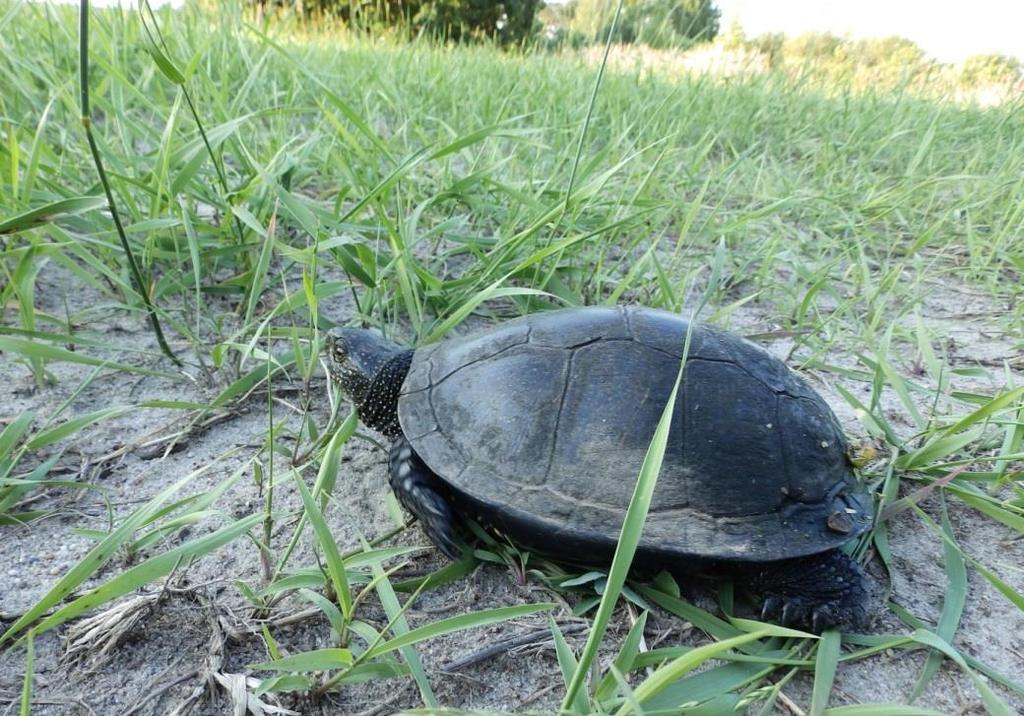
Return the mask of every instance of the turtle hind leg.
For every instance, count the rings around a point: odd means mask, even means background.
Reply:
[[[868,579],[860,566],[842,551],[835,549],[821,554],[764,565],[748,583],[749,588],[763,598],[762,619],[809,630],[815,633],[832,628],[859,629],[866,625],[868,614],[866,606],[870,591]]]
[[[422,529],[431,542],[450,559],[457,560],[461,558],[461,550],[455,539],[455,516],[448,501],[440,491],[440,480],[426,465],[404,437],[399,437],[392,445],[389,455],[390,486],[402,505],[418,519]]]

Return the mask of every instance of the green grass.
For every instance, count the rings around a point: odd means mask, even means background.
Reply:
[[[1024,115],[1019,104],[982,110],[893,92],[871,94],[768,74],[739,79],[643,76],[608,70],[594,95],[597,69],[570,55],[504,53],[489,47],[398,46],[291,26],[251,27],[231,6],[148,17],[115,10],[90,15],[91,126],[110,189],[108,200],[80,121],[78,25],[72,9],[0,2],[0,220],[3,311],[0,347],[44,391],[63,362],[95,367],[79,390],[100,375],[133,371],[182,379],[155,347],[111,346],[107,338],[81,328],[112,312],[144,318],[147,310],[106,207],[112,201],[171,350],[206,379],[209,401],[155,400],[88,414],[18,415],[0,432],[0,530],[47,515],[31,504],[41,489],[83,488],[47,477],[67,443],[86,438],[92,424],[153,406],[180,411],[187,429],[200,429],[261,391],[273,408],[273,379],[286,373],[309,385],[317,374],[320,332],[334,324],[364,322],[416,343],[439,339],[473,314],[496,319],[556,305],[634,302],[690,313],[729,327],[748,308],[794,340],[793,366],[820,370],[838,385],[881,448],[866,476],[880,487],[879,523],[856,552],[872,550],[892,570],[887,521],[909,509],[943,546],[948,590],[935,627],[891,604],[908,629],[899,634],[806,636],[749,621],[713,616],[684,601],[671,581],[623,589],[624,596],[689,620],[716,643],[641,651],[636,634],[617,645],[615,663],[596,675],[589,667],[625,573],[622,565],[600,584],[611,584],[581,664],[553,625],[567,712],[658,712],[688,705],[712,714],[744,704],[768,714],[788,680],[801,671],[815,671],[812,714],[927,713],[913,706],[827,708],[837,668],[885,649],[929,649],[915,694],[923,690],[945,658],[965,670],[993,714],[1010,710],[981,674],[1019,694],[1024,687],[955,648],[970,569],[1023,610],[1024,597],[960,546],[944,513],[934,521],[916,502],[936,494],[1023,535],[1024,388],[1009,367],[951,364],[940,327],[922,320],[922,304],[967,289],[1006,309],[985,320],[1024,347]],[[546,607],[499,607],[410,627],[404,615],[418,593],[471,571],[471,561],[411,583],[391,580],[409,549],[334,542],[327,515],[347,499],[334,471],[356,426],[333,391],[328,426],[311,417],[322,394],[302,393],[291,422],[270,411],[264,444],[243,467],[264,491],[263,511],[237,520],[224,514],[217,501],[243,473],[238,471],[210,491],[171,501],[196,475],[189,475],[94,537],[95,548],[0,637],[0,645],[29,644],[44,631],[146,585],[157,585],[183,565],[232,541],[256,541],[265,570],[239,587],[258,615],[294,593],[321,610],[334,631],[333,649],[281,657],[267,627],[263,691],[329,692],[363,679],[412,678],[427,709],[437,702],[415,647],[421,640]],[[55,269],[102,297],[102,309],[67,300],[61,312],[42,309],[37,283]],[[297,565],[292,551],[304,533],[318,544],[319,564]],[[295,525],[277,510],[280,495],[299,492],[304,510]],[[380,600],[388,626],[378,631],[359,616],[368,599]],[[523,558],[494,545],[480,556],[521,565]],[[961,384],[981,373],[1001,388],[980,393]],[[216,530],[185,541],[171,539],[199,523]],[[907,416],[913,429],[894,424],[883,397]],[[25,712],[33,690],[31,651],[25,679]],[[282,524],[291,536],[283,548],[270,538]],[[103,569],[115,570],[99,585],[80,592]],[[145,557],[127,566],[116,560],[125,553]],[[331,309],[345,300],[356,308],[343,315]]]

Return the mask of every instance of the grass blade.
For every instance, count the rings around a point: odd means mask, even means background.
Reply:
[[[30,357],[37,357],[51,361],[57,361],[107,367],[113,370],[152,376],[156,376],[177,379],[177,375],[143,368],[107,360],[96,358],[55,346],[17,339],[4,336],[0,336],[0,351],[6,351]]]
[[[83,196],[59,200],[14,216],[0,222],[0,234],[11,234],[27,230],[50,223],[64,217],[79,214],[97,209],[104,205],[105,199],[101,196]]]
[[[253,270],[252,277],[247,288],[247,300],[244,321],[246,325],[250,324],[257,303],[263,292],[267,272],[273,255],[277,218],[277,208],[275,204],[274,211],[270,218],[263,245],[256,265]]]
[[[619,0],[609,28],[603,56],[594,84],[589,103],[587,113],[580,134],[568,185],[566,190],[563,211],[568,212],[580,162],[582,156],[585,138],[591,122],[599,90],[601,86],[611,47],[613,41],[615,28],[621,14],[624,0]]]
[[[566,688],[571,683],[578,668],[577,660],[560,629],[553,618],[549,618],[549,624],[553,639],[558,663]],[[585,693],[582,690],[575,695],[572,714],[587,714],[591,712],[591,708]]]
[[[822,716],[944,716],[939,712],[928,709],[898,704],[859,704],[832,708],[825,711]]]
[[[89,0],[80,0],[79,21],[79,63],[81,122],[84,127],[87,141],[100,182],[104,189],[107,208],[111,215],[134,285],[135,290],[145,306],[149,320],[161,351],[176,365],[181,366],[181,362],[171,350],[165,339],[157,313],[129,242],[116,205],[113,194],[92,129],[92,124],[89,101],[89,55],[88,51],[89,25]]]
[[[634,690],[635,698],[641,705],[656,696],[687,673],[723,652],[766,636],[768,632],[764,630],[743,635],[697,648],[675,659],[657,670],[646,679]],[[616,712],[616,716],[625,716],[632,711],[627,702]]]
[[[313,489],[313,496],[318,499],[321,509],[325,508],[329,497],[333,494],[338,474],[341,454],[343,448],[354,434],[358,424],[358,414],[353,410],[334,434],[325,450]]]
[[[251,669],[260,670],[309,672],[341,669],[351,665],[353,661],[351,650],[338,648],[325,648],[296,654],[265,662],[249,665]]]
[[[130,413],[138,409],[133,406],[118,406],[98,410],[78,416],[52,428],[47,429],[33,435],[26,445],[26,449],[33,451],[48,446],[74,434],[95,423]]]
[[[34,631],[41,633],[79,616],[89,610],[126,594],[169,574],[179,565],[209,553],[237,538],[259,523],[263,518],[262,513],[246,517],[203,537],[188,542],[168,551],[150,558],[104,583],[71,602],[40,622]]]
[[[35,658],[34,645],[34,632],[30,631],[27,636],[26,641],[26,664],[19,712],[20,716],[30,716],[31,712],[33,687],[34,662]]]
[[[0,635],[0,646],[11,640],[45,613],[57,605],[104,565],[123,547],[127,544],[136,530],[151,520],[171,497],[196,477],[218,465],[218,459],[191,473],[156,495],[148,502],[130,515],[115,529],[93,547],[78,563],[65,573],[45,595]]]
[[[967,577],[965,563],[958,547],[954,541],[953,534],[946,507],[943,500],[941,530],[943,534],[944,561],[947,580],[943,607],[935,633],[946,642],[952,643],[962,615],[967,596]],[[907,700],[912,703],[922,694],[940,667],[943,657],[939,651],[933,651],[929,656],[915,685]]]
[[[6,426],[0,435],[0,461],[5,460],[18,444],[31,425],[34,419],[34,414],[29,412],[24,412],[19,415]]]
[[[648,612],[644,611],[639,616],[627,634],[620,649],[613,662],[612,666],[621,674],[628,674],[631,669],[639,651],[647,620]],[[612,696],[616,682],[613,676],[610,672],[603,679],[595,691],[595,700],[602,701]]]
[[[810,711],[810,716],[821,716],[825,711],[833,685],[840,653],[841,633],[836,630],[827,630],[822,634],[817,646],[817,651],[814,675],[814,683]]]
[[[1013,716],[1009,707],[992,689],[988,684],[971,669],[961,654],[943,639],[933,632],[920,629],[911,634],[911,638],[936,650],[953,660],[973,681],[981,696],[988,713],[992,716]]]
[[[568,710],[572,704],[596,655],[623,586],[641,537],[655,487],[664,457],[679,389],[684,374],[692,327],[691,323],[684,342],[683,356],[676,379],[656,428],[639,474],[623,523],[602,599],[600,603],[589,635],[580,658],[578,667],[562,701],[562,710]]]
[[[374,562],[371,566],[373,575],[376,582],[376,590],[390,622],[393,633],[397,636],[403,636],[408,634],[410,630],[394,590],[383,569],[379,562]],[[410,644],[399,649],[419,689],[424,703],[427,707],[434,708],[438,707],[438,702],[433,691],[419,655]]]
[[[310,493],[298,471],[293,471],[293,475],[302,499],[305,515],[312,527],[318,543],[323,551],[329,575],[344,618],[346,622],[350,621],[352,613],[352,597],[343,561],[340,552],[321,511],[319,506]],[[341,638],[346,638],[342,633]]]
[[[365,659],[371,659],[406,646],[428,639],[459,631],[514,619],[554,608],[555,603],[537,603],[508,607],[503,607],[475,612],[448,618],[419,627],[374,647],[365,655]]]

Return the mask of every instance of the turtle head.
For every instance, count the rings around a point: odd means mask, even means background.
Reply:
[[[387,340],[375,331],[348,327],[335,327],[326,334],[327,365],[331,377],[356,408],[364,425],[389,434],[397,432],[397,399],[411,360],[412,352]]]

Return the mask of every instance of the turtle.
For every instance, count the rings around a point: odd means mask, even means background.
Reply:
[[[324,344],[329,375],[352,402],[363,424],[391,439],[388,482],[404,508],[417,518],[428,539],[453,561],[462,553],[458,533],[470,519],[525,550],[567,564],[603,566],[610,564],[641,465],[681,367],[688,332],[690,341],[662,464],[633,567],[730,579],[761,600],[761,619],[820,632],[827,628],[859,628],[865,625],[870,582],[859,564],[841,549],[871,526],[871,498],[854,471],[843,431],[830,407],[805,381],[765,349],[738,336],[665,311],[639,306],[593,306],[540,311],[461,337],[407,350],[370,329],[339,327],[329,330]]]

